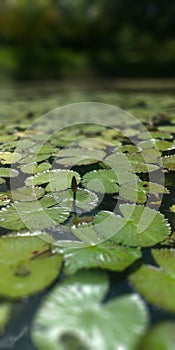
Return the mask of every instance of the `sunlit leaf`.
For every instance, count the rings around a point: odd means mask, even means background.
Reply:
[[[47,297],[36,314],[32,327],[32,341],[38,350],[43,350],[47,349],[54,350],[60,350],[66,347],[70,348],[74,345],[77,350],[79,348],[88,350],[92,349],[103,350],[113,350],[115,345],[116,349],[135,350],[147,326],[147,314],[143,303],[138,295],[127,295],[111,301],[103,305],[101,302],[107,292],[108,284],[104,275],[99,273],[84,273],[84,272],[68,279],[60,285],[55,288]]]
[[[15,189],[17,190],[12,190],[11,192],[11,196],[14,201],[23,201],[21,202],[30,201],[36,200],[44,196],[45,192],[45,190],[43,188],[39,187],[24,187],[26,186],[19,188]]]
[[[168,222],[162,214],[153,209],[139,205],[129,204],[120,205],[120,210],[123,217],[114,214],[109,212],[105,212],[101,211],[95,217],[93,222],[95,231],[100,234],[105,236],[105,232],[112,232],[111,236],[113,241],[117,243],[121,243],[128,246],[151,246],[155,244],[164,240],[170,233],[170,228]]]
[[[47,191],[57,191],[66,190],[66,189],[71,187],[71,185],[72,177],[75,176],[78,184],[80,181],[80,177],[78,173],[74,171],[68,170],[49,170],[51,171],[46,171],[27,178],[26,183],[26,185],[39,185],[48,183],[50,184],[46,188]]]
[[[137,248],[130,248],[119,246],[109,242],[107,242],[94,246],[79,249],[75,249],[71,251],[66,252],[65,257],[65,272],[69,274],[73,274],[78,270],[84,268],[95,268],[99,267],[105,269],[116,271],[122,271],[138,259],[141,258],[141,251]]]
[[[10,164],[18,162],[21,158],[21,155],[19,153],[11,152],[0,152],[0,163],[5,164]]]

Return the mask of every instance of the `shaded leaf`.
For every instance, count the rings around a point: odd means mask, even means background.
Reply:
[[[36,253],[43,250],[48,251],[50,248],[49,244],[44,243],[38,237],[34,236],[28,237],[12,236],[10,237],[0,238],[0,295],[12,298],[17,298],[35,293],[42,290],[52,283],[56,278],[61,267],[62,261],[61,255],[46,255],[42,254],[41,256],[35,257]]]
[[[7,302],[1,302],[0,305],[0,335],[1,337],[4,332],[5,328],[9,320],[11,312],[11,304]]]
[[[165,321],[167,322],[162,322],[153,327],[144,337],[141,343],[141,349],[144,350],[150,349],[153,350],[174,350],[175,338],[175,322],[173,321]]]
[[[162,249],[160,250],[152,249],[152,254],[155,260],[160,267],[157,267],[149,265],[144,265],[140,267],[137,271],[130,276],[130,280],[134,285],[134,286],[148,301],[161,307],[174,312],[175,310],[174,296],[175,292],[175,250]]]

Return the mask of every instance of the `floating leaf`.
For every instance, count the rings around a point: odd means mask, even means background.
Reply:
[[[61,267],[62,261],[61,255],[52,255],[42,254],[37,256],[37,252],[49,251],[50,245],[45,243],[37,237],[35,236],[28,237],[13,236],[0,238],[0,295],[10,298],[17,298],[35,293],[42,290],[52,283],[58,275]]]
[[[142,183],[144,188],[147,193],[156,195],[160,193],[169,194],[169,190],[165,187],[159,184],[150,182],[143,181]]]
[[[151,148],[155,148],[161,151],[164,151],[169,150],[174,148],[174,146],[173,142],[163,140],[159,140],[151,139],[147,141],[143,141],[138,143],[138,148],[139,146],[142,150],[144,149]]]
[[[76,349],[80,348],[82,349],[113,350],[115,345],[116,349],[122,348],[128,350],[135,350],[147,326],[147,314],[143,303],[138,295],[127,295],[111,301],[104,305],[100,304],[101,301],[108,289],[108,285],[104,275],[97,273],[90,274],[86,272],[77,275],[66,280],[60,285],[55,288],[48,296],[41,306],[35,317],[32,327],[32,340],[37,349],[42,350],[46,349],[55,350],[61,349],[67,346],[72,348],[74,343]]]
[[[11,312],[11,304],[7,302],[1,302],[0,305],[0,335],[1,337],[4,332],[5,328],[9,320]]]
[[[142,181],[129,181],[131,182],[127,182],[121,185],[119,192],[120,197],[133,202],[141,204],[145,203],[147,199],[147,196],[145,188],[144,189]]]
[[[119,191],[119,188],[117,184],[118,180],[117,176],[114,171],[110,170],[97,170],[99,171],[94,170],[85,174],[83,178],[83,185],[87,187],[90,190],[101,193],[115,193]]]
[[[122,271],[138,259],[141,258],[141,251],[137,248],[129,248],[121,246],[118,246],[114,244],[109,242],[104,242],[106,243],[99,244],[95,246],[88,247],[80,249],[75,249],[71,251],[66,252],[65,257],[64,255],[65,261],[65,272],[68,274],[73,274],[78,270],[84,268],[95,268],[99,267],[105,269],[116,271]]]
[[[175,294],[175,250],[161,249],[160,250],[152,249],[152,254],[155,260],[160,267],[157,267],[149,265],[143,265],[135,272],[131,275],[130,280],[138,291],[150,302],[159,306],[160,307],[167,309],[174,312],[175,310],[174,296]]]
[[[81,165],[95,163],[104,158],[106,154],[104,151],[98,150],[94,148],[89,148],[91,149],[85,148],[80,148],[76,147],[78,148],[65,148],[60,151],[59,152],[59,153],[55,156],[60,158],[57,161],[56,159],[56,163],[68,166],[79,165]]]
[[[6,228],[10,230],[19,230],[27,227],[29,229],[32,231],[35,230],[41,230],[46,228],[53,227],[58,224],[65,221],[68,217],[70,213],[69,209],[64,207],[56,206],[50,207],[50,201],[44,205],[42,198],[41,200],[29,202],[17,202],[11,205],[7,208],[1,209],[0,214],[0,226]]]
[[[80,181],[80,177],[78,173],[74,171],[68,170],[51,170],[49,171],[43,172],[27,178],[26,183],[26,185],[39,185],[49,183],[49,187],[48,185],[46,189],[48,191],[57,191],[66,190],[67,188],[71,188],[71,184],[72,178],[74,175],[78,184]]]
[[[146,334],[143,338],[140,345],[142,350],[149,350],[147,349],[156,350],[174,350],[175,338],[175,322],[173,321],[165,321],[167,322],[162,322],[153,327],[150,331],[146,333]]]
[[[51,168],[51,164],[50,164],[47,162],[43,162],[38,165],[35,163],[31,163],[22,165],[20,168],[22,172],[29,174],[34,174],[48,170]]]
[[[138,135],[138,138],[141,139],[145,140],[148,139],[152,138],[155,139],[172,139],[172,135],[169,133],[168,133],[157,131],[146,132],[148,131],[144,132],[143,132]]]
[[[115,215],[113,213],[107,212],[102,211],[97,214],[93,222],[95,231],[104,236],[106,232],[112,232],[111,236],[113,241],[117,243],[121,243],[125,245],[132,246],[150,246],[154,245],[159,242],[163,241],[170,233],[170,229],[169,225],[167,221],[162,214],[153,209],[139,205],[135,206],[134,204],[124,204],[120,206],[120,210],[123,216]]]
[[[162,157],[162,160],[164,168],[168,169],[169,170],[175,171],[175,155],[170,155],[172,156],[168,156]]]
[[[19,172],[17,170],[9,168],[1,167],[0,170],[0,176],[3,177],[7,178],[14,177],[18,176]]]
[[[127,154],[117,153],[112,155],[111,155],[104,159],[104,162],[108,164],[111,168],[117,172],[121,173],[126,171],[131,173],[150,172],[157,170],[158,168],[157,166],[153,164],[149,164],[149,162],[145,162],[144,158],[143,157],[140,153],[134,154]]]
[[[19,153],[13,152],[0,152],[0,163],[5,164],[10,164],[18,162],[21,158],[21,155]]]
[[[11,194],[13,201],[21,201],[23,202],[36,200],[44,196],[45,192],[45,190],[43,188],[39,187],[24,187],[26,186],[19,188],[15,189],[17,190],[13,190],[12,189]]]

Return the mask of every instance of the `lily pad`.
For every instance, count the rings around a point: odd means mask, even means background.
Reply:
[[[0,170],[0,176],[6,178],[14,177],[18,176],[19,172],[17,170],[9,168],[1,167]]]
[[[125,269],[138,259],[141,258],[141,253],[140,249],[136,248],[129,248],[117,245],[109,242],[104,242],[106,243],[99,244],[95,246],[88,247],[80,249],[75,249],[71,251],[67,251],[64,257],[65,261],[65,272],[68,274],[73,274],[78,270],[84,268],[98,268],[106,269],[114,271],[122,271]]]
[[[104,158],[106,154],[104,151],[95,149],[96,148],[75,147],[77,148],[65,148],[60,151],[59,152],[59,153],[55,156],[60,158],[57,161],[56,159],[56,163],[68,166],[79,165],[81,165],[95,163]]]
[[[0,335],[1,337],[4,332],[5,328],[8,323],[10,317],[11,311],[11,304],[7,302],[1,302],[0,305]]]
[[[117,176],[114,171],[110,170],[97,170],[99,171],[94,170],[85,174],[82,181],[84,186],[85,186],[90,190],[101,193],[115,193],[119,191],[119,188],[117,184],[118,180]]]
[[[132,202],[138,203],[141,204],[145,203],[147,199],[147,194],[142,182],[143,181],[129,181],[131,182],[127,182],[121,185],[119,192],[120,197],[121,197]]]
[[[60,170],[50,170],[39,173],[26,179],[26,185],[39,185],[48,183],[50,184],[46,188],[47,191],[58,191],[65,190],[72,187],[71,186],[72,177],[75,176],[78,184],[80,181],[80,176],[77,172],[69,170],[62,170],[58,169]]]
[[[141,349],[144,350],[149,350],[147,349],[156,350],[174,350],[175,338],[175,322],[173,321],[165,321],[167,322],[162,322],[153,327],[143,338],[141,342]]]
[[[0,152],[0,163],[5,164],[10,164],[18,162],[21,158],[22,157],[19,153],[13,152]]]
[[[44,162],[39,164],[33,163],[25,164],[20,167],[21,171],[28,174],[34,174],[45,171],[49,170],[51,168],[51,164],[48,163],[48,162]]]
[[[162,160],[164,168],[168,169],[169,170],[175,171],[175,155],[170,155],[172,156],[168,156],[162,157]]]
[[[10,230],[19,230],[27,227],[29,229],[32,231],[45,229],[46,228],[53,227],[58,224],[65,221],[68,217],[70,213],[69,208],[62,207],[58,205],[50,207],[50,200],[47,204],[48,201],[44,204],[41,198],[41,200],[29,202],[18,202],[0,210],[0,226],[6,228]]]
[[[128,246],[141,246],[143,247],[155,245],[155,244],[164,240],[170,233],[170,228],[168,222],[162,214],[153,209],[139,205],[129,204],[124,204],[119,207],[123,217],[114,214],[106,211],[102,211],[98,213],[95,217],[93,221],[95,231],[101,235],[105,235],[106,232],[112,232],[111,236],[113,241],[117,243],[121,243]]]
[[[62,256],[58,254],[54,255],[50,254],[50,245],[45,243],[36,236],[21,237],[19,236],[0,238],[0,295],[10,298],[17,298],[38,292],[44,289],[54,281],[58,275],[62,262]],[[42,255],[38,253],[42,251]]]
[[[133,284],[136,289],[150,302],[172,312],[175,312],[174,293],[175,295],[175,250],[173,249],[167,250],[169,249],[159,249],[161,250],[152,249],[152,254],[155,260],[160,267],[157,267],[149,265],[143,265],[135,272],[130,276],[130,280]]]
[[[15,189],[17,190],[12,190],[11,192],[11,196],[14,202],[15,201],[21,201],[23,202],[36,200],[44,196],[45,192],[45,190],[43,188],[39,187],[24,187],[26,186],[19,188]]]
[[[32,341],[38,350],[43,350],[47,349],[54,350],[60,350],[65,348],[65,346],[71,347],[74,342],[75,348],[79,348],[88,350],[92,349],[103,350],[113,350],[115,345],[115,349],[135,350],[147,326],[147,314],[143,303],[139,296],[135,295],[127,295],[111,301],[104,305],[101,302],[107,292],[108,284],[103,274],[85,272],[87,273],[80,273],[75,276],[68,279],[60,285],[55,288],[48,296],[41,306],[35,317],[32,327],[32,334],[31,332]]]
[[[121,173],[125,171],[132,173],[141,173],[151,172],[159,169],[155,164],[149,164],[149,162],[145,162],[144,158],[143,157],[140,153],[136,154],[127,154],[117,153],[111,155],[104,159],[105,164],[106,163],[114,170]]]

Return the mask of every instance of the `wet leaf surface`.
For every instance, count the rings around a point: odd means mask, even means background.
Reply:
[[[107,291],[108,284],[104,274],[84,272],[68,279],[57,287],[50,293],[37,313],[32,326],[32,340],[36,347],[41,350],[48,348],[52,350],[60,349],[64,348],[64,343],[70,342],[71,346],[75,342],[75,346],[79,346],[82,349],[89,349],[110,350],[114,349],[114,343],[117,350],[121,345],[123,349],[128,350],[135,349],[146,328],[147,322],[147,315],[146,310],[142,301],[137,295],[127,295],[111,301],[106,304],[100,304]]]

